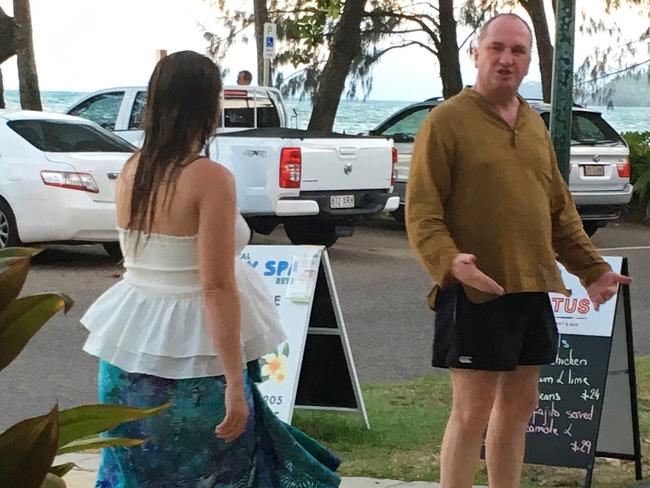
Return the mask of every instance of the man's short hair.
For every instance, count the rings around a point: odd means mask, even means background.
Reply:
[[[478,44],[484,39],[486,35],[490,25],[496,20],[503,17],[512,17],[517,19],[523,23],[527,29],[531,37],[531,44],[532,46],[534,36],[531,28],[527,22],[520,16],[514,13],[501,13],[494,16],[487,21],[481,28],[479,32],[478,39]]]
[[[252,74],[250,71],[246,70],[243,70],[238,73],[238,77],[241,76],[243,77],[246,82],[251,82],[252,80]]]

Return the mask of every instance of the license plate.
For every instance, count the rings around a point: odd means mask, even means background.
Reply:
[[[604,176],[604,166],[602,165],[584,165],[584,175],[587,176]]]
[[[355,208],[355,199],[354,195],[334,195],[330,197],[330,206],[332,209],[351,208]]]

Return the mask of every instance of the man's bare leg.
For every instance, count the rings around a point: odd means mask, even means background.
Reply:
[[[453,391],[453,400],[452,409],[445,432],[441,452],[441,488],[472,488],[476,471],[480,457],[480,449],[484,432],[488,422],[495,397],[501,373],[495,372],[455,369],[450,369]]]
[[[533,411],[538,407],[538,382],[541,367],[535,366],[519,366],[516,371],[502,373],[498,385],[491,417],[489,423],[486,446],[486,459],[488,467],[489,488],[519,488],[524,454],[526,429]]]

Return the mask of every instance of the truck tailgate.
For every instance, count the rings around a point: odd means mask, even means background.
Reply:
[[[391,185],[392,163],[392,145],[390,141],[382,138],[350,138],[340,139],[333,138],[329,139],[309,139],[300,141],[302,156],[302,174],[301,191],[361,190],[370,189],[388,189]]]

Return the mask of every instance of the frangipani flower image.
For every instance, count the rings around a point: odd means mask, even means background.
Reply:
[[[261,368],[261,374],[263,381],[267,380],[271,380],[281,384],[286,380],[287,362],[287,355],[283,354],[284,352],[288,352],[288,347],[284,347],[284,351],[278,351],[266,355],[262,357],[263,361]]]

